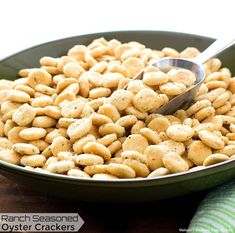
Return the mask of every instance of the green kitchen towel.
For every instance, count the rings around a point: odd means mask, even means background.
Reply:
[[[235,233],[235,181],[233,181],[214,189],[210,192],[207,195],[203,200],[197,209],[196,213],[191,221],[187,232],[200,233]]]

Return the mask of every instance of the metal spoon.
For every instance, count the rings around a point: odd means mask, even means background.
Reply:
[[[182,68],[187,69],[193,72],[196,77],[196,81],[194,85],[185,92],[177,96],[172,99],[167,103],[155,111],[157,113],[165,115],[172,114],[179,109],[184,109],[188,108],[191,104],[195,96],[197,91],[202,83],[205,79],[205,73],[202,64],[211,58],[217,55],[229,47],[233,45],[235,38],[232,39],[230,38],[216,40],[213,44],[212,44],[203,52],[200,55],[193,59],[173,58],[168,58],[160,59],[152,64],[150,64],[165,72],[173,68]],[[144,72],[143,70],[142,72],[131,80],[142,80]]]

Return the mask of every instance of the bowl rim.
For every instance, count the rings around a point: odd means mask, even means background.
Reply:
[[[135,178],[115,179],[111,180],[99,179],[86,178],[76,177],[60,174],[51,173],[47,172],[43,172],[31,169],[26,168],[22,166],[13,164],[0,160],[0,170],[9,170],[14,173],[20,172],[24,175],[40,175],[40,177],[45,178],[52,179],[56,178],[60,180],[65,180],[86,183],[93,183],[97,184],[102,183],[118,184],[123,183],[133,184],[145,182],[146,183],[156,181],[170,181],[178,177],[182,178],[186,177],[189,178],[196,174],[203,176],[208,171],[212,173],[217,173],[216,168],[221,168],[220,172],[226,169],[226,165],[235,164],[235,159],[226,161],[196,170],[177,173],[156,177],[146,178]],[[204,36],[197,34],[181,32],[176,31],[158,30],[118,30],[116,31],[107,31],[92,33],[76,35],[76,36],[67,37],[49,41],[29,47],[7,56],[0,59],[0,62],[3,62],[15,56],[28,51],[32,49],[35,49],[39,47],[51,44],[69,39],[73,39],[81,37],[90,37],[94,36],[99,37],[105,36],[111,33],[122,33],[120,34],[127,33],[125,34],[134,33],[151,33],[155,34],[155,33],[171,35],[190,36],[200,39],[205,40],[215,40],[215,38]]]
[[[53,40],[48,41],[38,44],[25,48],[27,49],[22,49],[16,52],[9,55],[7,55],[1,58],[0,56],[0,62],[4,62],[5,60],[9,59],[14,56],[19,55],[32,49],[35,49],[41,46],[47,45],[65,40],[69,39],[73,39],[81,37],[92,36],[105,36],[106,34],[115,33],[128,33],[126,34],[133,33],[153,33],[168,34],[172,34],[172,35],[176,34],[182,36],[191,36],[195,38],[201,39],[212,40],[216,40],[215,38],[207,36],[205,36],[197,34],[182,32],[178,31],[162,30],[116,30],[112,31],[106,31],[98,32],[83,34],[79,34],[74,36],[70,36]]]
[[[115,184],[126,183],[130,184],[143,183],[158,181],[162,181],[164,184],[169,183],[170,183],[176,179],[181,179],[186,180],[191,178],[195,175],[200,175],[198,176],[202,177],[207,174],[208,171],[211,174],[222,172],[229,169],[226,169],[226,165],[228,166],[232,164],[234,168],[235,164],[235,159],[232,159],[215,164],[205,167],[205,166],[197,170],[198,169],[191,171],[189,170],[185,172],[174,173],[162,176],[156,177],[146,178],[148,177],[142,178],[132,178],[114,179],[109,179],[111,180],[100,179],[84,178],[60,174],[52,173],[48,172],[44,172],[27,168],[22,166],[13,164],[0,160],[0,174],[1,172],[1,168],[6,170],[10,170],[9,169],[15,173],[20,172],[24,174],[22,175],[34,175],[32,176],[39,175],[43,178],[53,179],[54,178],[62,180],[82,182],[89,183],[106,183]],[[217,171],[216,167],[217,168],[221,168],[220,171]],[[168,181],[169,182],[164,182],[164,181]]]

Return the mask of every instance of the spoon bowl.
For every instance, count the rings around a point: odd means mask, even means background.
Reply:
[[[157,113],[165,115],[172,114],[179,109],[184,109],[188,108],[191,104],[197,92],[197,91],[204,80],[205,78],[205,73],[202,65],[200,65],[193,61],[188,59],[179,59],[169,58],[165,58],[159,60],[152,64],[152,65],[156,67],[160,70],[164,72],[168,72],[170,69],[175,68],[181,68],[189,70],[193,72],[196,78],[195,84],[191,87],[185,92],[177,96],[172,99],[166,104],[159,108],[156,112]]]
[[[179,109],[184,109],[188,108],[191,104],[201,84],[205,79],[205,73],[203,67],[203,63],[214,57],[228,48],[233,45],[235,39],[230,37],[226,38],[222,38],[217,40],[213,43],[205,50],[195,58],[191,59],[175,58],[171,58],[169,57],[158,60],[151,65],[156,67],[160,70],[166,73],[173,68],[178,69],[176,68],[181,68],[189,70],[195,74],[196,80],[193,86],[188,89],[183,93],[175,97],[158,109],[156,109],[155,113],[166,115],[175,113]],[[143,80],[144,71],[139,72],[132,80]],[[124,88],[126,89],[128,85]]]

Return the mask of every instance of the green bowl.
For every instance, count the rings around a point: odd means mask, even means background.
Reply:
[[[94,202],[141,202],[157,200],[179,196],[194,192],[208,189],[221,184],[235,177],[235,160],[225,162],[208,167],[198,171],[174,174],[162,177],[147,179],[126,179],[111,181],[105,181],[89,179],[84,179],[55,174],[50,174],[29,170],[25,168],[0,161],[0,173],[16,182],[30,187],[35,190],[66,198]],[[154,31],[120,31],[116,32],[108,32],[85,35],[68,38],[50,42],[28,49],[6,58],[0,62],[0,78],[10,79],[12,80],[18,78],[17,74],[19,69],[39,66],[38,60],[43,56],[49,56],[56,57],[64,55],[73,46],[77,44],[88,44],[94,39],[102,36],[109,40],[115,38],[123,42],[134,41],[138,41],[151,48],[160,49],[164,47],[172,47],[182,51],[185,47],[193,46],[198,48],[202,51],[212,43],[215,39],[195,35],[172,32]],[[235,45],[220,55],[223,65],[235,73]]]

